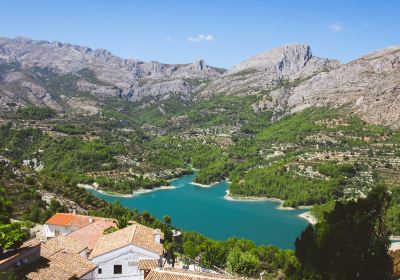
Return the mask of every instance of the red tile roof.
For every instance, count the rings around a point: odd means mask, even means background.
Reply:
[[[61,226],[70,227],[82,228],[86,226],[95,221],[102,220],[109,221],[113,221],[113,219],[97,217],[88,216],[86,215],[82,215],[71,213],[56,213],[56,214],[46,221],[45,223],[51,225],[57,225]]]
[[[82,215],[79,215],[71,213],[57,213],[45,222],[47,223],[46,224],[52,225],[56,225],[70,227],[74,227],[81,228],[89,224],[90,224],[91,217]]]

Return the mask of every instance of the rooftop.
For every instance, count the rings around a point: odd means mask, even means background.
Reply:
[[[104,230],[111,227],[115,227],[115,223],[111,220],[96,220],[96,221],[84,227],[69,234],[68,235],[69,238],[79,242],[86,245],[86,247],[90,250],[92,250],[100,237],[104,235]]]
[[[69,235],[65,236],[60,235],[60,236],[55,237],[48,240],[44,243],[41,246],[41,255],[44,257],[49,259],[50,257],[60,251],[65,250],[66,250],[72,253],[78,254],[80,253],[88,247],[82,242],[73,239],[68,236]]]
[[[203,273],[186,270],[167,268],[160,268],[151,270],[145,280],[216,280],[227,279],[225,280],[234,279],[244,279],[240,278],[231,276],[217,274]]]
[[[91,262],[78,254],[70,252],[66,250],[62,250],[50,256],[47,261],[42,262],[41,266],[37,267],[35,271],[31,272],[26,277],[31,280],[63,280],[78,279],[92,271],[97,267],[91,263]]]
[[[138,266],[140,270],[150,270],[156,268],[160,266],[160,263],[158,259],[140,259],[138,263]]]
[[[101,220],[105,220],[112,221],[112,219],[96,217],[86,216],[88,215],[82,215],[71,213],[57,213],[45,222],[47,223],[45,224],[51,225],[55,225],[69,227],[83,228],[84,227],[95,221]]]
[[[91,259],[98,256],[115,250],[126,246],[131,244],[162,256],[163,250],[163,245],[155,241],[154,234],[155,230],[137,223],[129,226],[112,233],[107,234],[100,237],[94,247],[90,255]]]
[[[6,253],[1,254],[0,259],[0,265],[5,263],[17,257],[28,250],[29,250],[38,246],[40,243],[39,241],[35,239],[31,239],[23,243],[19,248],[5,252]]]

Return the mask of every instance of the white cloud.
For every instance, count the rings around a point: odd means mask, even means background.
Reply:
[[[200,34],[194,37],[189,37],[186,39],[190,42],[201,42],[206,41],[210,42],[215,40],[213,39],[215,39],[213,35],[208,34],[204,35],[206,34]]]
[[[166,39],[166,41],[172,41],[173,38],[171,36],[167,36]]]
[[[344,27],[344,25],[338,22],[335,22],[331,24],[327,27],[332,31],[335,32],[339,32],[343,31]]]

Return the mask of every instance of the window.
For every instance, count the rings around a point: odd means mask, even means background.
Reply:
[[[122,274],[122,265],[114,265],[114,274]]]
[[[102,274],[102,268],[98,268],[98,274]]]

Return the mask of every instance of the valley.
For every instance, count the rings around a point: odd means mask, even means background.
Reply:
[[[26,217],[35,212],[34,222],[45,220],[48,205],[40,198],[44,195],[55,198],[60,207],[83,212],[101,209],[107,205],[76,186],[86,183],[103,192],[124,195],[169,185],[169,180],[197,171],[193,181],[201,185],[230,180],[229,190],[232,197],[266,197],[280,199],[289,207],[313,206],[312,212],[318,219],[337,202],[366,196],[373,185],[386,184],[393,195],[386,222],[393,234],[399,234],[400,202],[400,136],[396,106],[398,90],[398,72],[386,65],[400,50],[394,48],[378,51],[344,65],[335,60],[314,57],[309,46],[296,44],[282,47],[258,55],[229,70],[209,66],[203,61],[185,65],[173,65],[122,59],[106,51],[65,44],[31,40],[24,38],[8,39],[3,37],[0,41],[0,125],[0,154],[4,157],[3,170],[10,176],[4,176],[1,183],[12,200],[24,202],[24,197],[36,199],[30,204],[19,204],[13,218]],[[358,82],[348,82],[351,70],[344,69],[353,69],[359,73],[354,79],[362,79],[363,89]],[[18,186],[24,186],[24,196],[17,190]],[[383,88],[381,78],[390,81]],[[337,74],[349,70],[349,75]],[[378,104],[371,104],[373,98]]]

